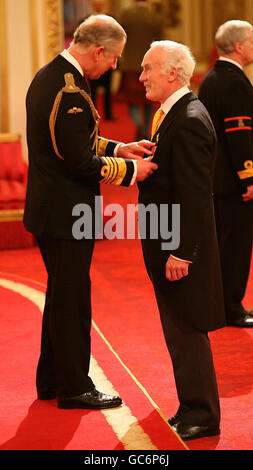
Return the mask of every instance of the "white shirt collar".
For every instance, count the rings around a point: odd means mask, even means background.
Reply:
[[[218,60],[226,61],[231,63],[235,65],[241,69],[242,71],[243,69],[243,67],[237,62],[231,59],[226,57],[220,56]]]
[[[61,57],[62,56],[69,62],[80,72],[83,77],[84,75],[84,73],[80,65],[76,59],[70,54],[68,50],[64,49],[61,53]]]
[[[179,89],[170,96],[161,104],[161,108],[164,112],[166,114],[169,112],[172,107],[179,99],[191,91],[189,89],[187,86],[185,86]]]

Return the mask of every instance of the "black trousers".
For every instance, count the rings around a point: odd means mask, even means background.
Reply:
[[[170,310],[169,300],[165,294],[161,292],[157,286],[154,287],[164,334],[167,346],[172,362],[177,393],[180,404],[178,410],[183,423],[196,425],[219,426],[220,418],[220,408],[217,384],[209,338],[207,333],[193,328]]]
[[[45,237],[37,238],[48,276],[48,281],[42,327],[41,352],[38,364],[36,380],[37,389],[41,391],[55,390],[58,397],[65,397],[79,395],[94,388],[94,384],[88,375],[90,360],[90,337],[91,321],[90,278],[89,273],[94,244],[94,240],[64,240]]]
[[[246,314],[242,305],[242,301],[246,290],[249,274],[252,250],[253,230],[253,201],[244,203],[239,195],[228,197],[220,197],[216,196],[214,200],[216,224],[221,263],[225,306],[226,315],[227,321],[233,321]]]

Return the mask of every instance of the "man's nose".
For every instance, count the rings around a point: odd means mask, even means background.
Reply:
[[[141,82],[144,81],[143,75],[144,77],[144,72],[142,72],[139,78],[140,83]]]
[[[112,70],[116,70],[117,66],[117,59],[115,59],[111,67]]]

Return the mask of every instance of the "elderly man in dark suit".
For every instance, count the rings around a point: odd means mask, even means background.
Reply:
[[[30,85],[27,95],[27,136],[29,152],[29,165],[28,184],[24,220],[25,228],[36,236],[48,275],[48,283],[43,320],[41,350],[37,371],[37,384],[38,398],[43,400],[57,397],[59,408],[109,408],[121,405],[121,397],[111,397],[97,391],[89,375],[91,314],[89,273],[95,237],[80,237],[73,232],[77,204],[86,204],[93,214],[93,230],[95,222],[95,200],[99,192],[99,182],[127,186],[148,176],[156,168],[153,163],[139,158],[139,154],[146,149],[148,142],[125,144],[110,141],[99,136],[99,117],[90,96],[86,78],[96,78],[109,69],[115,69],[126,39],[124,29],[111,17],[98,15],[90,17],[77,28],[72,45],[38,72]],[[92,222],[87,218],[86,225]]]
[[[205,77],[200,85],[199,98],[207,108],[213,122],[217,135],[218,147],[215,170],[214,185],[214,192],[215,212],[222,270],[226,320],[228,325],[236,327],[253,327],[253,310],[246,310],[243,305],[243,301],[249,275],[252,250],[253,230],[253,130],[252,122],[253,118],[253,87],[244,72],[244,67],[253,62],[253,28],[250,23],[238,20],[231,20],[220,26],[216,34],[216,44],[218,49],[219,57],[214,66]]]
[[[216,139],[215,131],[207,111],[188,86],[194,67],[194,59],[186,46],[170,41],[154,42],[142,61],[143,71],[139,79],[145,86],[148,100],[160,102],[161,106],[154,118],[152,139],[157,145],[153,159],[158,165],[158,171],[146,182],[139,183],[139,203],[147,207],[153,202],[159,207],[166,205],[169,215],[174,204],[180,206],[180,238],[172,251],[161,235],[156,239],[147,232],[142,241],[144,257],[148,273],[152,281],[159,309],[166,342],[172,359],[178,396],[180,405],[176,414],[168,422],[184,441],[219,434],[220,412],[216,378],[208,335],[208,331],[223,327],[225,323],[221,277],[213,208],[212,189]],[[173,220],[169,220],[169,228],[173,224]]]

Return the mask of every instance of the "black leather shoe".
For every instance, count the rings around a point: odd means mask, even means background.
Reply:
[[[173,430],[180,436],[182,440],[186,441],[188,440],[192,440],[200,438],[205,437],[215,436],[220,434],[220,430],[218,426],[208,427],[210,426],[204,426],[192,425],[184,423],[180,422],[182,421],[177,421],[172,427]]]
[[[253,316],[251,312],[235,320],[228,321],[227,324],[228,326],[241,327],[247,328],[252,327],[253,327]]]
[[[47,389],[45,390],[37,390],[37,395],[39,400],[46,400],[55,399],[56,397],[56,391],[52,389],[53,390]]]
[[[176,413],[175,415],[168,419],[168,424],[169,422],[170,426],[172,426],[178,422],[179,420],[180,422],[180,418],[179,414]]]
[[[67,398],[58,398],[58,407],[64,409],[73,409],[77,408],[88,409],[104,409],[117,407],[121,405],[122,401],[120,397],[116,396],[109,396],[105,394],[94,389],[94,390],[85,393],[81,395]]]

